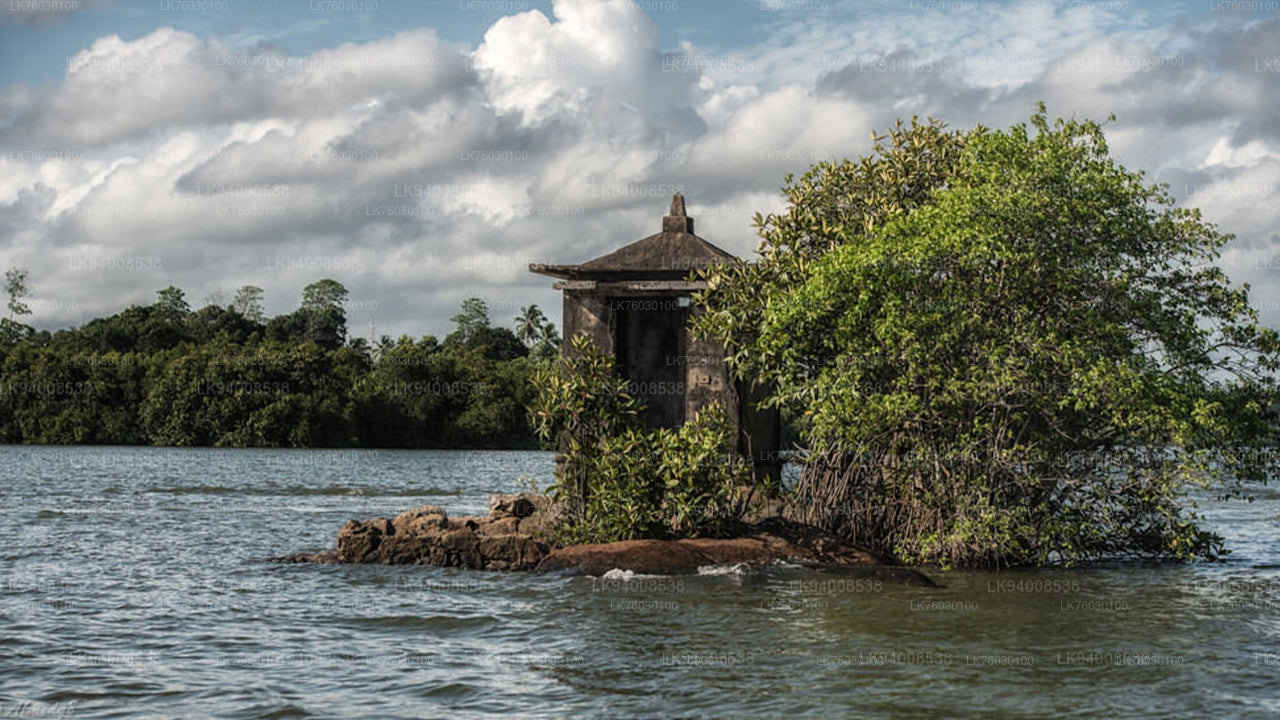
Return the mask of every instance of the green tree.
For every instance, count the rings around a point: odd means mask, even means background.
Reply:
[[[320,313],[337,310],[341,310],[348,297],[348,291],[340,282],[326,278],[310,284],[303,289],[301,309]]]
[[[470,343],[380,338],[376,357],[359,337],[346,345],[338,344],[342,289],[322,286],[305,308],[270,320],[266,328],[232,308],[210,305],[193,312],[183,309],[181,290],[171,289],[154,305],[130,307],[115,315],[93,319],[80,328],[40,333],[0,317],[0,375],[14,391],[0,393],[0,443],[92,443],[243,446],[533,447],[536,443],[522,406],[531,400],[533,365],[525,359],[528,349],[506,328],[482,327]]]
[[[306,286],[303,291],[301,306],[292,319],[285,324],[290,337],[300,337],[304,341],[314,342],[324,348],[335,349],[342,346],[346,340],[346,318],[344,305],[349,293],[342,284],[334,280],[325,278]]]
[[[260,286],[246,285],[238,289],[232,307],[248,320],[257,323],[262,323],[264,319],[264,307],[263,303],[264,291]]]
[[[562,343],[559,331],[552,322],[546,322],[541,326],[539,340],[534,346],[530,354],[533,359],[542,362],[554,361],[559,355]]]
[[[1111,161],[1101,126],[1092,122],[1048,121],[1042,105],[1029,125],[951,134],[934,122],[894,128],[862,161],[820,164],[784,190],[792,204],[785,213],[757,220],[762,238],[760,263],[705,271],[710,284],[698,330],[725,342],[736,369],[774,384],[770,402],[806,417],[802,431],[811,454],[796,494],[809,519],[899,560],[969,566],[1064,563],[1114,557],[1193,558],[1219,553],[1222,541],[1198,527],[1185,496],[1197,484],[1235,493],[1274,470],[1276,374],[1280,367],[1280,341],[1249,306],[1247,286],[1233,287],[1214,262],[1229,237],[1201,219],[1198,211],[1177,208],[1168,192]]]
[[[184,291],[172,285],[164,289],[157,291],[157,301],[154,307],[155,311],[161,319],[176,322],[186,317],[190,312],[190,308],[185,298]]]
[[[543,326],[546,321],[544,313],[535,304],[524,307],[519,315],[515,318],[516,336],[527,345],[531,347],[542,337]]]
[[[5,272],[5,282],[8,299],[7,307],[9,311],[9,319],[13,320],[15,316],[30,315],[32,310],[21,300],[30,294],[28,284],[28,270],[12,268]]]
[[[529,348],[531,357],[540,362],[551,361],[559,354],[560,338],[555,325],[547,320],[544,313],[534,304],[523,308],[520,314],[515,318],[516,336]]]
[[[27,315],[31,313],[30,308],[21,300],[29,295],[28,278],[28,271],[11,267],[5,274],[6,291],[9,297],[7,306],[9,311],[9,316],[0,320],[0,343],[13,344],[28,338],[34,333],[34,328],[14,320],[15,316]]]
[[[490,327],[490,321],[487,304],[481,298],[471,297],[462,301],[461,306],[462,312],[452,317],[451,321],[456,324],[456,333],[459,341],[463,344],[467,344],[482,332]]]

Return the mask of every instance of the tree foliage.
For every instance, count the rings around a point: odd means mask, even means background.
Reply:
[[[532,378],[539,393],[529,409],[534,429],[545,442],[557,441],[565,457],[551,494],[568,509],[568,520],[558,528],[559,540],[565,543],[602,542],[643,538],[692,536],[713,533],[742,515],[737,490],[753,482],[751,469],[746,460],[733,451],[734,431],[722,406],[713,403],[677,429],[646,429],[641,422],[643,403],[629,394],[627,381],[616,374],[612,358],[602,353],[588,337],[578,335],[560,365],[543,369]]]
[[[762,237],[759,263],[711,270],[699,330],[726,343],[736,371],[767,379],[776,387],[768,401],[807,418],[802,431],[811,454],[796,493],[810,519],[899,560],[971,566],[1062,563],[1115,557],[1188,558],[1214,556],[1221,540],[1199,528],[1185,496],[1191,486],[1213,487],[1231,494],[1272,471],[1280,344],[1249,304],[1247,287],[1233,287],[1214,261],[1230,237],[1202,220],[1198,211],[1178,208],[1166,190],[1115,164],[1098,123],[1047,119],[1042,106],[1029,123],[1001,131],[948,132],[936,122],[896,126],[866,159],[816,166],[784,190],[792,205],[785,213],[756,220]]]
[[[247,285],[239,288],[233,301],[232,308],[242,316],[252,322],[259,323],[263,322],[265,316],[263,302],[264,290],[259,286]]]
[[[544,361],[552,360],[559,354],[561,342],[554,324],[549,322],[540,308],[536,304],[524,307],[521,312],[515,319],[516,335],[529,349],[530,356],[537,360]]]
[[[536,365],[510,330],[482,325],[469,328],[479,340],[472,344],[440,344],[434,337],[385,339],[377,358],[361,339],[340,343],[336,316],[347,291],[333,280],[309,286],[305,309],[266,321],[252,316],[262,291],[241,292],[232,307],[207,306],[191,313],[178,288],[163,289],[154,305],[133,307],[73,330],[5,333],[0,341],[0,443],[83,443],[277,447],[530,447],[537,445],[522,407],[533,398],[529,378]],[[330,318],[331,324],[307,324],[313,317]]]
[[[10,321],[15,316],[27,315],[31,314],[31,309],[21,300],[30,294],[28,283],[29,274],[27,270],[15,268],[11,268],[5,272],[5,286],[8,297],[7,306]]]

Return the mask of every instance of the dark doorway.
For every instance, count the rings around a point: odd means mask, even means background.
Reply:
[[[616,358],[620,374],[629,381],[633,395],[645,402],[646,408],[643,419],[648,426],[672,428],[683,424],[685,417],[685,329],[688,318],[688,307],[676,297],[616,298],[611,300],[616,318]]]

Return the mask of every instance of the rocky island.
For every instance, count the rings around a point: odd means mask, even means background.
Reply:
[[[348,520],[338,531],[336,550],[273,558],[276,562],[353,563],[397,565],[427,565],[501,571],[557,571],[598,576],[616,570],[647,574],[691,574],[710,566],[744,563],[750,565],[784,562],[831,569],[840,568],[917,585],[935,585],[923,573],[886,564],[882,559],[817,528],[787,519],[775,505],[741,523],[730,536],[675,539],[638,539],[610,543],[557,546],[549,534],[546,497],[532,493],[491,496],[489,515],[451,517],[441,507],[428,505],[401,513],[393,519]]]

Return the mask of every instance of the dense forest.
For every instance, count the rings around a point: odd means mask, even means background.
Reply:
[[[297,311],[268,319],[262,314],[262,289],[246,285],[229,305],[214,304],[192,311],[179,288],[159,290],[156,302],[56,332],[38,331],[18,321],[25,312],[25,272],[8,273],[9,316],[0,321],[0,442],[52,444],[147,444],[173,446],[466,448],[516,448],[537,446],[525,409],[531,394],[530,374],[559,355],[558,333],[534,305],[524,309],[513,330],[492,324],[484,301],[465,299],[452,331],[441,341],[434,336],[366,339],[346,337],[346,288],[328,278],[307,286]]]

